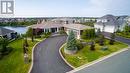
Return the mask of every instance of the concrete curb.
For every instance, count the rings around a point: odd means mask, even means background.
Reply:
[[[68,62],[67,61],[63,56],[61,52],[62,47],[66,44],[64,44],[60,47],[59,52],[59,53],[61,57],[67,65],[74,69],[76,68],[73,66]]]
[[[75,68],[75,69],[68,72],[66,73],[73,73],[83,69],[87,67],[89,67],[95,64],[97,64],[97,63],[109,58],[113,56],[128,50],[128,48],[130,48],[130,46],[128,47],[120,50],[116,52],[115,52],[103,57],[96,60],[87,64],[81,66],[77,68]]]
[[[37,45],[43,41],[47,39],[45,37],[45,39],[35,44],[32,49],[32,60],[30,68],[28,72],[29,73],[31,73],[31,71],[33,67],[33,63],[34,57],[33,58],[34,54],[34,50]]]

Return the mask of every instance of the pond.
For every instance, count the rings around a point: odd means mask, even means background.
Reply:
[[[2,26],[7,29],[13,30],[18,33],[21,34],[25,34],[28,29],[28,27],[18,27],[6,26]]]

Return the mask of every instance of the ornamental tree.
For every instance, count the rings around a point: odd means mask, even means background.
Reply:
[[[104,35],[102,33],[99,37],[99,45],[102,46],[104,45],[105,39]]]
[[[124,31],[126,35],[128,35],[130,31],[130,27],[127,22],[124,28]]]
[[[95,29],[85,29],[87,30],[83,30],[83,32],[81,36],[82,39],[91,39],[95,38],[96,34],[95,33]]]
[[[34,33],[32,28],[29,28],[27,32],[26,33],[27,37],[30,37],[32,39],[32,43],[34,40],[34,34],[32,33]]]
[[[95,51],[95,43],[96,42],[92,41],[90,46],[90,50],[93,51]]]
[[[111,33],[110,41],[109,44],[112,45],[114,44],[115,40],[115,33]]]

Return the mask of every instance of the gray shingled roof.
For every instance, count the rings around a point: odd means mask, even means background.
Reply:
[[[59,23],[55,22],[45,22],[41,24],[37,24],[29,26],[29,27],[36,28],[42,28],[40,29],[47,28],[54,28],[59,27],[63,27],[63,25]]]
[[[1,27],[0,28],[0,36],[2,36],[6,35],[10,33],[11,33],[15,32],[12,30]]]
[[[93,29],[93,27],[88,26],[80,24],[64,24],[64,27],[72,29],[81,30],[89,29]]]
[[[112,15],[106,15],[100,18],[101,19],[107,19],[107,22],[104,22],[105,26],[106,25],[118,26],[119,24],[116,17]],[[95,23],[99,25],[103,25],[103,24],[100,20],[100,22]]]

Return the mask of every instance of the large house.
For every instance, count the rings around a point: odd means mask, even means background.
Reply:
[[[63,25],[57,22],[43,22],[45,23],[37,24],[30,26],[29,27],[33,28],[35,30],[39,30],[39,32],[44,32],[42,33],[50,32],[54,33],[58,32],[63,29]]]
[[[127,17],[120,17],[122,16],[118,17],[111,15],[106,15],[98,19],[94,26],[96,29],[100,29],[101,31],[108,32],[112,33],[117,31],[118,30],[123,30],[123,28],[125,25],[124,26],[125,22],[125,18]]]
[[[36,24],[31,26],[29,26],[35,30],[33,31],[38,30],[38,32],[45,32],[43,33],[49,32],[56,33],[62,30],[64,30],[68,35],[68,33],[71,29],[74,33],[76,38],[79,39],[80,39],[81,33],[82,35],[83,30],[88,29],[94,29],[92,27],[83,25],[81,24],[67,24],[56,22],[51,22],[53,21],[49,22],[45,22],[40,24]]]
[[[0,37],[2,38],[13,39],[17,37],[17,33],[15,31],[4,28],[0,27]]]

